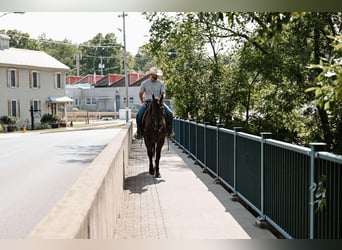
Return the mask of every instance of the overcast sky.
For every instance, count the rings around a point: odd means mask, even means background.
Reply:
[[[23,14],[8,14],[0,17],[0,29],[16,29],[24,33],[29,33],[31,38],[36,39],[45,32],[47,38],[55,40],[64,40],[65,38],[72,41],[72,43],[78,44],[91,39],[98,33],[108,34],[109,33],[115,33],[119,42],[123,44],[123,33],[118,30],[123,30],[123,18],[118,16],[123,12],[26,12]],[[125,17],[126,41],[127,50],[134,56],[137,52],[139,47],[148,41],[148,33],[150,25],[146,19],[142,16],[140,12],[126,12],[127,16]],[[1,16],[5,12],[0,12]]]

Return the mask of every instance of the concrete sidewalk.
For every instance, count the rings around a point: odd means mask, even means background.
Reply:
[[[117,229],[114,235],[114,239],[273,239],[277,238],[271,232],[256,225],[256,218],[238,202],[232,201],[231,196],[222,186],[218,185],[212,177],[202,172],[202,168],[195,164],[172,142],[165,142],[162,153],[160,164],[161,178],[154,178],[148,174],[148,159],[145,147],[141,140],[134,140],[130,154],[129,166],[125,174],[126,178],[120,217],[117,221]]]

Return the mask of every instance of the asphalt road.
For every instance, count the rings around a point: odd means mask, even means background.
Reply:
[[[0,134],[0,239],[18,239],[25,238],[33,228],[57,203],[87,167],[115,136],[119,129],[117,128],[109,128],[105,129],[87,130],[52,133],[32,133]]]

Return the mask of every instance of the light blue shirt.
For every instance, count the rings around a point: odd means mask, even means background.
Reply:
[[[156,98],[160,98],[162,94],[165,94],[165,86],[163,82],[157,79],[158,80],[153,81],[150,79],[143,81],[140,88],[140,93],[144,93],[144,100],[147,101],[152,99],[152,95],[153,93]]]

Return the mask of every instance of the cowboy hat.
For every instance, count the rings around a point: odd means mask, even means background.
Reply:
[[[158,71],[159,71],[157,67],[152,67],[148,70],[150,71],[147,71],[147,74],[153,74],[158,75]]]

